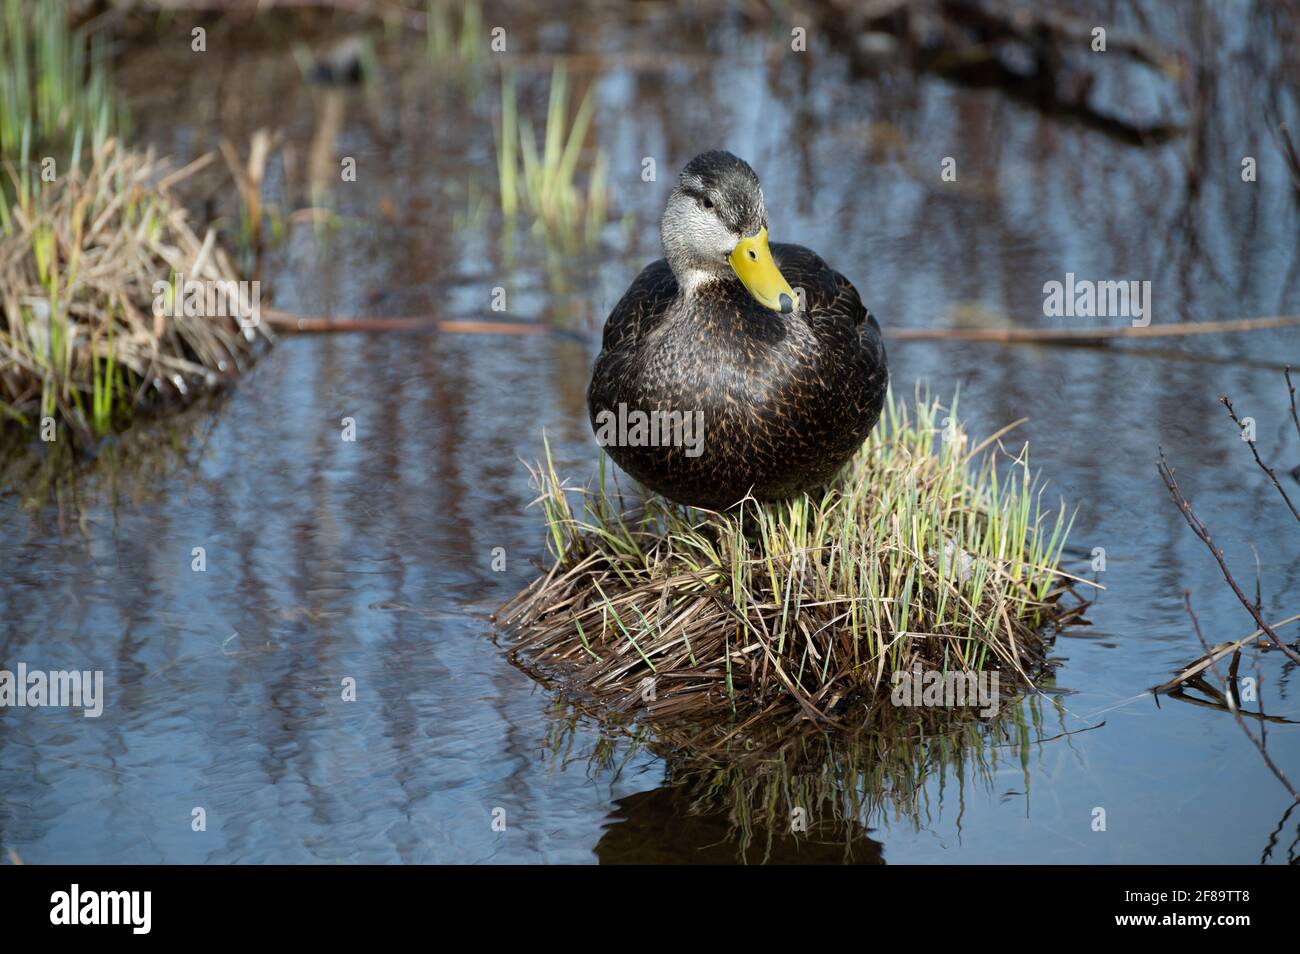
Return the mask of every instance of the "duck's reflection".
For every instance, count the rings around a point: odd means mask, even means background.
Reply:
[[[853,731],[831,731],[802,723],[745,731],[732,726],[630,726],[605,720],[597,724],[596,743],[583,745],[594,718],[580,708],[558,701],[552,711],[546,746],[554,764],[568,769],[582,764],[592,778],[614,786],[636,758],[650,752],[664,762],[664,785],[615,799],[594,852],[601,863],[884,863],[884,847],[876,836],[886,823],[930,831],[944,824],[945,802],[961,806],[971,785],[991,792],[994,776],[1009,770],[1024,774],[1024,791],[1042,740],[1061,737],[1066,714],[1051,696],[1037,695],[1004,706],[1000,716],[990,721],[938,712],[901,713],[889,707],[875,714],[869,725]],[[960,828],[959,813],[945,822]]]
[[[670,784],[653,790],[636,793],[617,800],[594,852],[602,864],[732,864],[741,861],[775,864],[884,864],[883,845],[870,837],[861,825],[825,817],[807,820],[807,831],[801,830],[803,822],[794,814],[785,825],[772,824],[772,818],[755,818],[743,846],[738,842],[736,824],[728,814],[720,812],[701,813],[696,806],[697,797],[689,785]]]

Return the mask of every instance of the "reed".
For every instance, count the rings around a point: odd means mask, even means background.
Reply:
[[[32,150],[72,146],[74,139],[88,134],[93,145],[101,144],[109,135],[126,128],[126,112],[114,97],[103,38],[100,34],[67,29],[67,4],[61,0],[4,0],[0,12],[0,158],[12,160],[21,153],[30,154]]]
[[[479,64],[483,59],[487,41],[483,22],[481,5],[475,0],[463,0],[456,4],[456,17],[452,13],[453,4],[445,0],[429,0],[426,6],[425,32],[428,57],[436,66],[450,63],[462,66]],[[459,20],[459,29],[453,24],[454,18]]]
[[[501,212],[508,225],[520,212],[532,220],[533,231],[545,239],[556,241],[568,247],[597,241],[607,216],[607,161],[603,150],[598,149],[588,157],[583,148],[594,114],[594,87],[589,87],[570,118],[568,76],[563,64],[557,64],[551,75],[543,139],[539,144],[532,122],[519,111],[515,74],[508,71],[502,75],[501,121],[497,131],[498,178]],[[585,177],[585,188],[578,183]]]

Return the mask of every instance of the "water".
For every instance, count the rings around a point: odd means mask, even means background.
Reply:
[[[1212,49],[1214,126],[1145,151],[930,75],[854,80],[843,55],[815,44],[804,59],[784,54],[784,34],[724,16],[663,37],[664,21],[652,13],[632,24],[522,25],[515,37],[526,50],[646,51],[637,70],[607,60],[573,78],[598,84],[593,139],[609,152],[613,217],[596,249],[550,262],[526,236],[505,255],[492,214],[472,210],[494,184],[495,73],[477,94],[416,68],[418,50],[381,42],[382,84],[366,92],[305,87],[287,50],[288,31],[214,30],[201,70],[170,35],[123,67],[139,140],[186,161],[228,136],[242,148],[258,125],[283,126],[290,157],[268,170],[267,197],[292,209],[307,204],[312,150],[328,170],[354,156],[358,181],[329,188],[345,226],[333,235],[299,222],[265,263],[277,307],[302,314],[486,316],[492,288],[506,288],[511,319],[553,321],[577,336],[355,335],[284,338],[228,399],[107,447],[98,465],[51,497],[11,477],[0,500],[0,616],[6,667],[103,669],[108,693],[101,719],[53,709],[0,711],[0,850],[31,862],[569,862],[737,860],[742,840],[725,811],[693,812],[690,771],[570,710],[510,663],[486,616],[533,578],[546,543],[521,461],[538,458],[546,431],[561,471],[584,481],[597,459],[583,400],[599,322],[640,266],[657,255],[658,216],[675,170],[696,151],[721,144],[749,159],[763,179],[774,240],[808,243],[853,279],[886,330],[970,322],[1068,327],[1088,320],[1042,317],[1042,283],[1066,277],[1152,280],[1155,322],[1290,313],[1300,308],[1296,195],[1255,104],[1272,88],[1297,118],[1284,35],[1229,29]],[[1209,640],[1237,639],[1255,627],[1165,493],[1154,466],[1161,445],[1237,576],[1273,621],[1298,611],[1300,532],[1215,399],[1223,392],[1257,422],[1260,452],[1283,473],[1300,462],[1279,363],[1300,361],[1300,331],[1166,341],[1154,352],[898,342],[890,346],[895,388],[960,389],[961,416],[981,435],[1028,415],[1007,443],[1028,440],[1052,491],[1078,507],[1068,570],[1089,575],[1089,553],[1105,548],[1104,589],[1083,627],[1058,640],[1060,711],[1045,704],[1033,739],[1075,733],[930,772],[908,798],[882,783],[850,831],[857,862],[1244,862],[1294,859],[1298,817],[1283,818],[1290,800],[1227,713],[1142,694],[1201,653],[1181,602],[1189,590]],[[1257,657],[1261,704],[1271,716],[1300,720],[1292,668],[1271,652]],[[1193,115],[1182,87],[1129,71],[1106,76],[1132,101]],[[773,835],[768,858],[843,861],[843,825],[800,841]],[[1269,724],[1268,750],[1296,778],[1300,741],[1293,724]],[[544,108],[550,61],[520,71],[521,101]],[[1195,43],[1189,18],[1173,12],[1149,26],[1173,46]],[[1258,182],[1240,181],[1241,155],[1258,157]],[[957,183],[939,181],[942,157],[957,157]],[[641,181],[642,157],[657,157],[658,182]],[[205,548],[206,572],[193,572],[194,547]],[[342,440],[343,418],[355,420],[356,442]],[[1197,152],[1196,189],[1184,165]]]

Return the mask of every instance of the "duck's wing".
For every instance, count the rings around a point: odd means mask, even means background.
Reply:
[[[633,348],[664,316],[678,292],[676,280],[666,260],[661,259],[645,267],[612,310],[605,324],[602,342],[603,350],[607,352]]]
[[[812,320],[845,323],[856,329],[858,336],[864,347],[882,363],[886,360],[880,326],[862,302],[857,290],[846,277],[828,265],[817,253],[798,244],[772,243],[771,249],[778,267],[790,285],[804,290],[805,305]]]
[[[834,272],[836,282],[837,294],[830,307],[834,310],[840,311],[853,316],[859,339],[866,350],[874,356],[877,363],[883,366],[886,360],[882,331],[876,319],[862,302],[856,289],[848,279],[838,272]]]

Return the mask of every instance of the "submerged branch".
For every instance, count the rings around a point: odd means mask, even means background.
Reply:
[[[377,318],[355,317],[333,317],[298,315],[274,309],[263,308],[261,318],[278,331],[300,333],[393,332],[412,331],[432,331],[448,333],[465,333],[539,335],[554,333],[556,329],[546,325],[515,321],[489,321],[438,319],[432,316],[420,316]]]
[[[1176,675],[1161,685],[1153,687],[1150,691],[1157,695],[1169,693],[1181,687],[1187,682],[1196,678],[1216,661],[1228,655],[1239,651],[1264,635],[1262,630],[1257,629],[1247,635],[1237,640],[1216,645],[1208,652],[1187,665]],[[1300,614],[1296,614],[1272,624],[1275,630],[1280,629],[1284,626],[1300,621]]]
[[[1083,344],[1121,338],[1159,338],[1254,331],[1300,326],[1300,315],[1284,315],[1139,327],[1071,329],[995,328],[896,328],[888,331],[890,341],[961,341],[999,343]],[[533,335],[566,334],[564,330],[549,325],[516,321],[486,321],[439,318],[432,314],[397,317],[334,317],[295,314],[277,309],[263,308],[262,318],[279,332],[318,333],[421,331]]]
[[[1254,331],[1300,325],[1300,315],[1273,316],[1160,325],[1133,326],[1109,328],[1000,328],[894,329],[889,332],[889,339],[898,341],[951,340],[1002,343],[1079,343],[1113,339],[1181,337],[1195,335]]]

